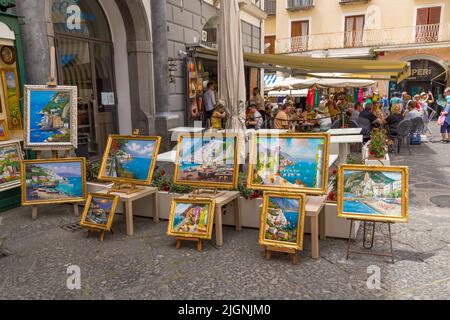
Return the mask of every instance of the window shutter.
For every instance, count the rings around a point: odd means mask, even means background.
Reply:
[[[419,8],[421,9],[417,9],[417,18],[416,25],[427,25],[428,23],[428,8]]]
[[[428,23],[431,24],[440,24],[441,8],[440,6],[436,7],[433,7],[429,8],[429,18]]]

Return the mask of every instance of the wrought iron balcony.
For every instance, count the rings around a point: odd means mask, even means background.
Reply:
[[[277,53],[294,53],[317,50],[348,48],[374,47],[381,46],[388,46],[392,45],[401,46],[414,45],[428,43],[433,43],[450,42],[450,24],[434,24],[430,25],[423,25],[408,27],[401,27],[381,29],[374,29],[359,31],[342,32],[310,35],[280,39],[277,39],[276,43]]]
[[[314,7],[314,0],[288,0],[287,3],[287,10],[290,11],[305,10],[310,9]]]

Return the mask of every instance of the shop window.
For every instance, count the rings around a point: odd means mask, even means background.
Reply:
[[[291,22],[291,48],[292,52],[304,51],[307,50],[308,46],[309,30],[309,21],[305,20],[306,21],[295,21]]]
[[[438,41],[440,25],[441,7],[437,6],[438,7],[421,8],[417,9],[416,32],[416,42],[434,42]]]
[[[365,21],[365,15],[359,15],[357,16],[347,16],[345,19],[345,47],[363,47],[363,37]]]

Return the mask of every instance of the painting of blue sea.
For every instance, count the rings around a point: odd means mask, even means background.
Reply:
[[[102,176],[108,178],[131,180],[143,182],[147,182],[153,166],[153,161],[156,144],[156,140],[151,140],[145,139],[139,140],[138,138],[134,139],[117,138],[112,140],[107,160]]]
[[[86,216],[86,222],[90,224],[98,225],[100,227],[105,227],[107,226],[114,202],[114,199],[109,199],[99,198],[93,197],[90,205],[89,210]]]
[[[401,217],[402,213],[402,196],[403,192],[402,181],[402,172],[364,171],[345,170],[344,175],[343,212],[347,214],[364,215]]]
[[[257,137],[257,155],[256,164],[254,168],[253,184],[261,186],[274,186],[284,188],[301,188],[322,189],[322,173],[324,162],[325,138],[293,137],[286,138],[280,137]]]
[[[181,144],[181,157],[178,169],[177,181],[203,182],[223,184],[232,184],[234,180],[234,174],[236,166],[235,159],[236,138],[232,137],[211,137],[205,136],[203,137],[195,137],[183,138]]]
[[[265,224],[264,228],[266,240],[275,241],[280,241],[290,243],[298,243],[298,228],[300,217],[299,212],[301,204],[299,199],[274,197],[269,196],[269,203],[265,219]]]
[[[54,90],[30,90],[29,107],[29,140],[31,144],[54,143],[70,143],[71,141],[70,133],[71,105],[71,92]]]
[[[83,189],[83,164],[81,161],[77,162],[72,162],[30,163],[25,163],[26,185],[25,195],[28,202],[41,201],[72,199],[77,198],[84,198]]]

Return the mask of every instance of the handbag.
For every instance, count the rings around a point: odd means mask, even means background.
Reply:
[[[442,112],[441,115],[439,117],[437,122],[439,126],[440,124],[440,126],[444,125],[445,119],[446,121],[446,117]]]

